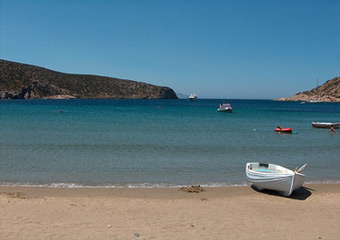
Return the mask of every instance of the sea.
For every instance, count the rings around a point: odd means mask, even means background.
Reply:
[[[316,129],[311,126],[312,121],[333,122],[340,122],[340,103],[323,103],[281,102],[268,100],[216,99],[202,99],[192,102],[185,99],[173,100],[117,100],[97,99],[85,100],[74,99],[70,100],[0,100],[0,186],[27,186],[60,187],[156,188],[198,185],[211,187],[247,185],[245,167],[247,162],[273,163],[293,169],[307,163],[307,167],[304,171],[307,183],[340,183],[340,129],[335,129],[335,135],[329,129]],[[229,102],[234,109],[233,113],[216,112],[220,102]],[[279,134],[273,130],[278,126],[293,128],[293,134]]]

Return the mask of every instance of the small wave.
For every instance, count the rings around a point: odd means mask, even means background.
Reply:
[[[207,183],[185,184],[181,184],[159,183],[125,183],[111,184],[103,185],[105,184],[94,185],[90,185],[75,183],[45,183],[41,184],[31,183],[19,183],[1,182],[0,186],[5,187],[25,187],[58,188],[132,188],[178,188],[187,186],[192,185],[199,185],[203,187],[226,187],[241,186],[245,186],[250,185],[246,182],[240,183]]]
[[[232,187],[245,186],[249,186],[250,184],[249,182],[233,183],[217,183],[213,182],[203,183],[180,184],[162,183],[128,183],[106,184],[90,185],[86,184],[74,183],[44,183],[40,184],[34,183],[18,183],[4,182],[0,182],[0,187],[26,187],[49,188],[132,188],[130,189],[137,188],[177,188],[189,186],[194,185],[199,185],[203,187]],[[304,184],[339,184],[340,180],[319,180],[315,181],[308,181]]]
[[[340,180],[317,180],[315,181],[308,181],[304,183],[306,184],[339,184],[340,182]]]

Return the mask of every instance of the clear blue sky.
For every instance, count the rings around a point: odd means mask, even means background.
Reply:
[[[185,94],[196,93],[199,98],[226,98],[271,99],[283,96],[287,97],[298,92],[314,88],[318,78],[320,84],[340,74],[340,0],[301,0],[297,1],[283,0],[214,0],[106,0],[78,1],[46,0],[0,0],[0,58],[12,61],[36,65],[62,72],[101,75],[139,81],[173,88],[176,92]]]

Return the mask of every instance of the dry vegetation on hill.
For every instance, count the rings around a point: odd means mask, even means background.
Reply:
[[[81,98],[79,99],[92,98],[123,99],[177,99],[176,93],[170,88],[157,86],[140,82],[115,78],[91,75],[69,74],[54,71],[36,66],[12,62],[4,60],[0,60],[0,98],[5,99],[60,99]]]
[[[312,101],[329,102],[340,102],[340,77],[335,77],[322,85],[309,91],[306,91],[298,93],[288,98],[281,98],[275,100],[282,101],[309,101],[314,100]]]

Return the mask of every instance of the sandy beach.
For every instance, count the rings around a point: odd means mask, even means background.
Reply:
[[[205,192],[191,193],[181,191],[177,188],[143,189],[95,188],[49,188],[15,187],[0,187],[0,239],[10,240],[31,239],[113,239],[117,240],[134,239],[283,239],[339,239],[340,231],[339,227],[340,217],[340,184],[322,184],[318,185],[306,185],[288,198],[277,195],[274,191],[259,192],[247,186],[241,187],[205,188]]]

